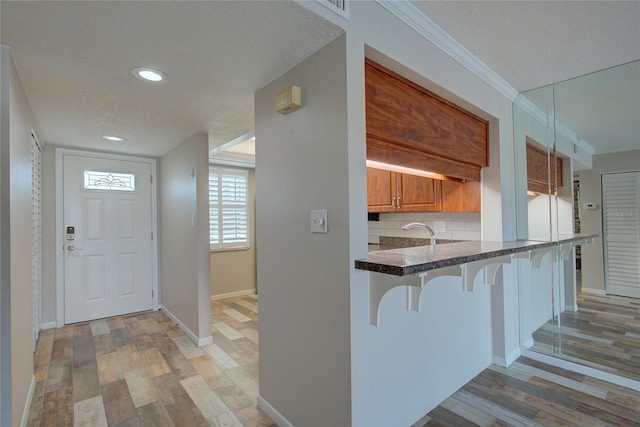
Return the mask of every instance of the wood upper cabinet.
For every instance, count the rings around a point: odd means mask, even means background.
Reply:
[[[561,187],[563,183],[563,177],[562,173],[563,163],[562,159],[551,153],[551,159],[555,159],[555,166],[553,160],[549,162],[549,157],[547,152],[527,142],[526,148],[527,168],[527,190],[544,194],[556,194],[556,181],[558,186]],[[554,165],[550,172],[549,164]]]
[[[367,167],[368,212],[415,212],[440,211],[442,207],[440,181],[429,178]]]
[[[481,183],[476,181],[468,181],[464,183],[449,181],[441,181],[442,191],[442,212],[481,212]]]
[[[396,173],[384,170],[371,168],[367,168],[367,203],[369,212],[396,212],[395,199],[397,190],[396,177]]]
[[[456,212],[481,212],[481,196],[480,172],[482,167],[488,166],[488,122],[376,63],[367,59],[365,65],[367,159],[391,165],[396,165],[443,175],[442,179],[458,178],[467,182],[439,180],[373,168],[367,168],[368,202],[368,212],[426,212],[433,211]]]
[[[480,181],[480,168],[488,165],[488,122],[425,89],[372,61],[366,59],[365,68],[367,152],[367,159],[379,161],[389,161],[389,156],[397,164],[463,179]]]
[[[398,177],[399,181],[397,197],[398,212],[418,212],[439,211],[442,209],[440,181],[425,177],[400,173],[395,173]]]
[[[368,212],[377,212],[381,213],[398,212],[481,212],[481,183],[470,181],[463,183],[451,181],[441,181],[424,177],[373,168],[367,168],[367,186]]]

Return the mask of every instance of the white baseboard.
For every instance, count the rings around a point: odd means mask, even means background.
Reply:
[[[531,359],[546,363],[558,367],[595,378],[604,381],[623,387],[631,389],[636,391],[640,391],[640,381],[634,380],[587,366],[566,360],[529,350],[524,349],[522,351],[522,355]]]
[[[198,338],[189,328],[164,306],[160,305],[159,308],[173,321],[177,324],[180,328],[194,343],[200,347],[214,343],[213,342],[213,337],[210,335],[206,337],[202,338]]]
[[[520,348],[517,348],[504,358],[503,357],[493,356],[493,360],[492,360],[494,364],[504,367],[509,367],[517,358],[521,356],[521,352]]]
[[[575,312],[577,312],[579,308],[577,304],[574,304],[570,305],[566,305],[565,308],[566,311]]]
[[[53,321],[51,322],[42,323],[41,326],[41,330],[49,329],[53,329],[57,327],[57,322],[55,321]]]
[[[35,375],[33,375],[28,392],[27,398],[25,404],[23,411],[22,418],[20,424],[21,427],[26,427],[32,402],[36,386],[36,380]]]
[[[513,352],[509,354],[506,360],[507,364],[506,367],[510,366],[516,360],[521,356],[521,350],[522,349],[518,348],[513,351]]]
[[[581,292],[598,295],[601,296],[606,296],[606,294],[605,290],[600,289],[588,288],[582,287]]]
[[[272,419],[277,426],[282,427],[295,427],[289,421],[264,399],[259,395],[257,397],[257,404],[258,408],[262,410],[268,416]]]
[[[199,339],[197,343],[198,347],[203,347],[208,345],[213,344],[213,339],[212,335],[209,335],[209,336],[202,338]]]
[[[246,290],[238,291],[226,293],[214,295],[211,295],[211,301],[225,299],[229,298],[242,296],[255,294],[257,293],[256,289],[250,289]]]
[[[535,343],[533,337],[529,337],[526,341],[521,342],[521,348],[525,348],[527,349],[532,348]]]

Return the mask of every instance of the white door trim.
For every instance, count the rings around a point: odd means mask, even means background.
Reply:
[[[132,161],[150,164],[152,177],[151,192],[151,202],[152,222],[151,227],[153,235],[152,252],[152,268],[153,310],[157,310],[159,306],[158,283],[158,230],[157,219],[158,215],[157,208],[157,160],[150,158],[93,152],[60,148],[55,148],[55,179],[56,229],[55,233],[56,239],[56,321],[57,327],[65,326],[64,309],[64,254],[62,249],[64,245],[63,202],[63,159],[65,155],[71,155],[116,160]]]

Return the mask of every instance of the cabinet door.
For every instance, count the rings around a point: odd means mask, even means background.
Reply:
[[[418,212],[441,211],[442,207],[441,198],[441,190],[440,181],[429,178],[419,176],[404,174],[399,174],[398,196],[399,212]]]
[[[441,159],[456,160],[452,163],[462,163],[470,166],[483,167],[488,165],[488,122],[445,99],[440,97],[386,68],[370,60],[365,60],[366,121],[367,133],[380,139],[432,155]],[[432,165],[425,165],[425,170],[446,174],[448,170],[434,170]]]
[[[528,191],[532,191],[544,194],[555,194],[556,190],[556,184],[561,187],[563,184],[562,170],[563,166],[562,158],[556,157],[553,152],[550,157],[546,152],[528,143],[526,146],[527,168],[527,175]],[[552,165],[551,172],[549,168],[550,163]],[[551,182],[548,181],[551,177]]]
[[[441,181],[442,186],[443,212],[481,212],[481,182],[468,181],[464,183],[460,183],[452,181]]]
[[[367,200],[369,212],[392,212],[396,211],[395,203],[396,191],[396,173],[384,170],[371,168],[367,168]]]

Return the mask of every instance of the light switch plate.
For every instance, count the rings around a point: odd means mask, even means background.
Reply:
[[[312,233],[328,233],[327,216],[327,210],[312,210],[310,217],[310,228]]]

